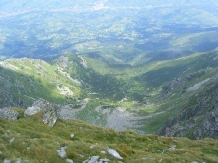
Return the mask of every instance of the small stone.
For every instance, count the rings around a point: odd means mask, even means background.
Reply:
[[[30,147],[27,147],[27,150],[30,150]]]
[[[162,163],[163,159],[161,159],[160,158],[159,163]]]
[[[106,154],[106,151],[101,151],[101,154]]]
[[[14,138],[10,139],[9,144],[12,144],[14,142],[15,138],[13,137]]]
[[[93,156],[87,160],[86,160],[81,163],[98,163],[98,158],[99,160],[100,156]]]
[[[99,163],[108,163],[110,160],[106,158],[102,159],[100,159]]]
[[[141,159],[143,160],[149,160],[149,158],[147,157],[143,158]]]
[[[65,152],[66,147],[61,147],[59,151],[58,149],[57,152],[61,158],[66,158],[67,156],[66,150]]]
[[[117,151],[113,149],[109,149],[108,147],[108,153],[114,157],[118,159],[122,159],[121,160],[123,159]]]
[[[98,144],[97,143],[94,145],[92,145],[88,148],[92,149],[96,148]]]
[[[89,161],[90,160],[86,160],[81,163],[88,163]]]
[[[78,155],[82,158],[83,158],[85,157],[81,154]]]
[[[97,161],[100,157],[101,156],[92,156],[88,163],[96,163]]]
[[[17,163],[21,163],[22,162],[21,158],[16,158],[18,159],[14,162]]]
[[[73,132],[71,135],[71,138],[75,137],[74,136]]]
[[[176,145],[173,145],[172,147],[167,150],[171,151],[174,151],[176,147]]]
[[[147,157],[143,157],[145,158],[142,158],[142,160],[156,160],[153,158]]]
[[[8,137],[8,135],[5,131],[4,134],[3,133],[2,137]]]
[[[74,163],[73,160],[69,159],[66,159],[66,162],[69,163]]]

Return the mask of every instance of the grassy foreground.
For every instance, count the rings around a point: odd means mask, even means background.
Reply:
[[[117,132],[111,129],[106,129],[94,126],[78,120],[70,120],[66,121],[58,120],[56,124],[52,129],[42,123],[41,117],[41,113],[28,118],[21,118],[16,121],[9,121],[4,119],[0,119],[0,160],[9,159],[13,162],[18,158],[20,158],[25,162],[24,160],[29,160],[29,162],[52,163],[56,163],[66,162],[66,159],[62,159],[55,150],[59,150],[62,145],[68,145],[66,150],[68,158],[73,160],[76,163],[80,163],[89,158],[89,156],[94,156],[98,155],[102,158],[106,158],[110,159],[110,162],[120,162],[108,154],[101,154],[101,151],[107,151],[107,147],[117,150],[124,159],[121,161],[126,163],[157,162],[168,163],[191,162],[196,161],[200,163],[204,162],[209,163],[216,163],[218,159],[218,141],[213,139],[195,140],[190,140],[186,138],[182,138],[162,137],[154,135],[141,135],[131,131],[127,131]],[[90,149],[90,146],[97,144],[96,148]],[[22,114],[23,110],[19,110],[20,114]],[[71,138],[72,132],[75,136]],[[14,140],[11,144],[10,142],[14,137]],[[174,151],[172,147],[175,147]]]

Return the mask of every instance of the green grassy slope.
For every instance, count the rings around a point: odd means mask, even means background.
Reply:
[[[160,161],[162,159],[162,163],[187,162],[195,161],[200,162],[208,162],[213,163],[217,162],[217,151],[218,141],[211,139],[205,139],[197,141],[192,141],[186,138],[171,138],[152,135],[141,135],[131,131],[116,132],[111,129],[106,129],[94,126],[80,121],[70,120],[66,121],[58,120],[56,124],[52,129],[42,123],[41,116],[41,112],[40,114],[27,118],[21,118],[18,120],[13,122],[2,119],[0,119],[0,135],[1,133],[0,142],[1,143],[0,150],[0,160],[9,159],[14,162],[18,158],[32,162],[59,162],[57,163],[65,162],[65,159],[60,158],[56,151],[64,144],[68,146],[66,150],[68,158],[73,159],[75,163],[79,163],[87,159],[91,156],[99,155],[102,158],[109,158],[113,162],[117,162],[119,161],[108,154],[101,154],[101,151],[107,151],[107,146],[116,150],[117,150],[124,159],[123,162],[130,163],[140,163],[147,159],[147,162],[155,163]],[[90,146],[97,144],[96,148],[90,149]],[[170,150],[171,146],[175,146],[175,150]],[[10,145],[9,142],[13,138],[15,139]],[[73,133],[75,135],[72,139],[70,136]],[[22,110],[19,110],[20,114],[22,114]]]
[[[23,58],[24,59],[12,59],[1,62],[0,69],[1,83],[0,81],[1,89],[1,106],[20,106],[24,107],[28,106],[32,104],[34,100],[41,98],[45,99],[52,102],[61,104],[64,103],[66,96],[74,97],[75,96],[80,96],[81,90],[76,83],[72,82],[69,78],[64,75],[54,66],[44,61],[40,60],[36,60]],[[70,95],[62,94],[58,88],[66,87],[69,88],[72,92]]]

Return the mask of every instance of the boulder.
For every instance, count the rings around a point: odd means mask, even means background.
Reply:
[[[0,118],[5,118],[11,121],[17,120],[18,118],[18,114],[19,116],[18,112],[17,112],[13,110],[11,110],[7,108],[2,108],[4,109],[0,109]]]
[[[24,117],[29,117],[29,116],[37,114],[37,113],[42,110],[40,109],[42,108],[38,107],[30,106],[32,107],[28,107],[25,111],[24,113]]]
[[[43,117],[42,115],[43,123],[47,124],[51,127],[53,127],[57,120],[60,114],[60,106],[55,104],[53,104],[45,100],[40,99],[40,100],[35,101],[31,107],[28,107],[24,113],[25,118],[26,117],[36,114],[41,111],[43,111]]]

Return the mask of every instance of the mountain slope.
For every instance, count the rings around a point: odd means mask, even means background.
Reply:
[[[163,128],[158,131],[157,134],[169,136],[183,136],[196,139],[201,139],[205,137],[211,137],[217,139],[218,139],[217,134],[218,136],[218,100],[217,96],[218,90],[218,84],[217,80],[218,76],[217,75],[215,79],[214,77],[214,81],[209,83],[205,86],[206,88],[193,96],[183,105],[181,109],[180,114],[172,119],[167,121]]]
[[[107,147],[114,149],[123,157],[123,162],[131,163],[132,162],[136,163],[144,161],[153,163],[154,162],[161,162],[165,163],[174,162],[191,162],[195,161],[200,162],[209,162],[213,163],[217,162],[217,152],[218,141],[211,139],[205,139],[197,141],[192,141],[186,138],[180,138],[164,137],[153,135],[141,135],[131,131],[116,132],[111,129],[106,129],[94,126],[80,121],[70,120],[66,121],[58,120],[56,124],[52,129],[42,123],[41,117],[41,113],[31,117],[25,118],[21,118],[15,121],[8,121],[4,119],[0,119],[0,132],[1,136],[0,139],[1,146],[0,147],[0,161],[9,160],[14,161],[19,160],[33,162],[66,162],[66,158],[71,159],[76,163],[79,163],[88,159],[93,156],[100,156],[100,158],[106,158],[110,159],[110,162],[119,162],[117,159],[109,155],[107,151]],[[60,157],[57,152],[61,147],[65,147],[67,157],[63,158]],[[22,110],[18,112],[22,115],[23,114]],[[106,151],[105,155],[100,151]],[[74,133],[74,137],[70,136]]]
[[[42,60],[36,60],[24,58],[22,59],[11,59],[0,63],[1,69],[0,68],[1,78],[1,99],[2,100],[1,106],[20,106],[25,107],[30,105],[35,100],[39,98],[43,98],[48,100],[52,102],[60,103],[61,104],[66,96],[79,96],[81,90],[80,89],[75,82],[74,82],[69,78],[57,70],[57,68],[46,62]]]
[[[147,62],[147,59],[142,58],[133,64],[129,63],[121,63],[115,56],[111,61],[111,57],[93,53],[89,54],[79,55],[71,53],[66,53],[62,56],[50,62],[46,62],[41,60],[27,59],[11,59],[0,62],[1,67],[0,74],[1,78],[0,82],[1,86],[0,93],[1,107],[10,106],[17,106],[25,108],[30,105],[35,101],[41,98],[54,103],[61,105],[64,119],[79,119],[87,122],[105,127],[109,127],[121,130],[129,128],[142,133],[154,133],[163,126],[167,119],[177,116],[186,105],[192,107],[203,99],[206,89],[211,89],[212,83],[216,83],[218,66],[217,61],[217,51],[198,53],[176,59],[152,62]],[[202,94],[198,100],[189,100],[195,98],[197,94]],[[216,96],[214,93],[210,100],[215,100]],[[186,136],[193,138],[197,138],[196,136],[192,137],[186,134]],[[209,135],[201,136],[202,138]],[[211,106],[205,107],[210,108]]]

